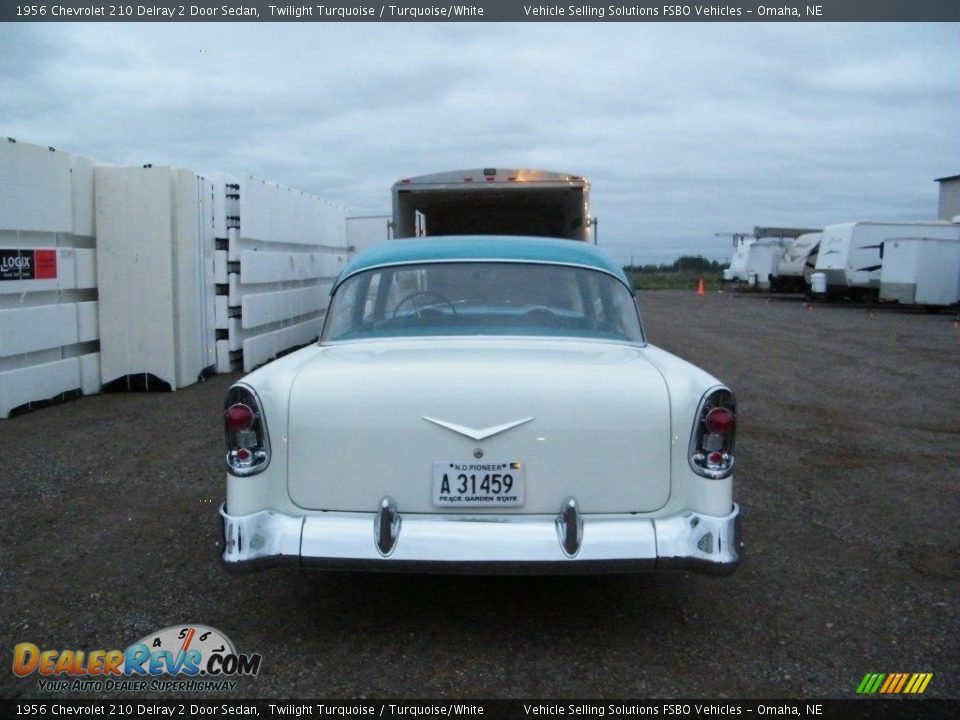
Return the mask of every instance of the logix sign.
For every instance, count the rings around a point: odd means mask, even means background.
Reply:
[[[0,249],[0,281],[33,280],[55,279],[57,275],[57,255],[55,249],[6,249]]]

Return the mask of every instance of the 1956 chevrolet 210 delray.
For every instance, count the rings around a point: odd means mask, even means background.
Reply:
[[[260,368],[230,388],[225,399],[228,480],[226,501],[222,508],[222,561],[233,570],[283,563],[350,569],[483,573],[565,573],[649,570],[673,566],[723,575],[738,565],[738,508],[731,496],[736,407],[733,392],[709,374],[646,342],[630,279],[609,257],[588,244],[567,240],[478,236],[390,241],[358,255],[336,278],[320,341]]]

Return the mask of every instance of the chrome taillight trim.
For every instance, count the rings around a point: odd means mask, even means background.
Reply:
[[[727,386],[719,385],[711,388],[705,392],[698,405],[691,431],[688,452],[688,463],[692,470],[699,475],[711,479],[724,479],[731,476],[735,462],[734,453],[736,434],[736,399],[734,394]],[[725,394],[729,396],[729,400],[721,404],[733,413],[735,424],[729,440],[729,445],[724,448],[724,455],[728,458],[728,463],[720,469],[714,469],[698,465],[694,458],[703,452],[700,446],[700,441],[706,429],[704,423],[707,406],[711,404],[711,408],[721,406],[711,400],[718,394]]]
[[[235,452],[231,442],[230,432],[224,421],[224,428],[226,436],[227,449],[225,460],[228,472],[232,475],[240,477],[245,477],[257,474],[265,470],[269,465],[271,458],[271,449],[268,428],[262,404],[259,397],[254,389],[245,383],[239,382],[229,388],[224,399],[224,412],[233,405],[240,403],[248,405],[254,413],[254,423],[250,430],[256,433],[260,441],[254,453],[255,462],[248,466],[243,467],[232,464],[231,459]],[[241,397],[235,397],[240,393]]]

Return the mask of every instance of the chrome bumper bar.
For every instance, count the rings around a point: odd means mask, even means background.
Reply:
[[[375,513],[331,512],[305,516],[292,516],[267,510],[244,516],[230,516],[221,505],[222,536],[221,559],[229,570],[244,571],[282,564],[338,569],[478,574],[589,573],[648,571],[672,567],[719,575],[731,573],[739,562],[739,506],[722,518],[688,511],[664,518],[639,518],[634,515],[580,515],[574,498],[565,499],[557,516],[412,514],[401,514],[387,497]]]

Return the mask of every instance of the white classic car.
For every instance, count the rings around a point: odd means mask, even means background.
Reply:
[[[280,563],[367,570],[548,573],[626,571],[676,567],[723,574],[739,563],[737,524],[740,510],[732,498],[735,402],[732,392],[709,374],[646,342],[630,280],[606,255],[584,242],[517,237],[456,237],[388,242],[358,255],[336,278],[320,341],[258,369],[230,388],[225,401],[227,500],[220,510],[223,532],[222,559],[229,569],[249,569]]]

